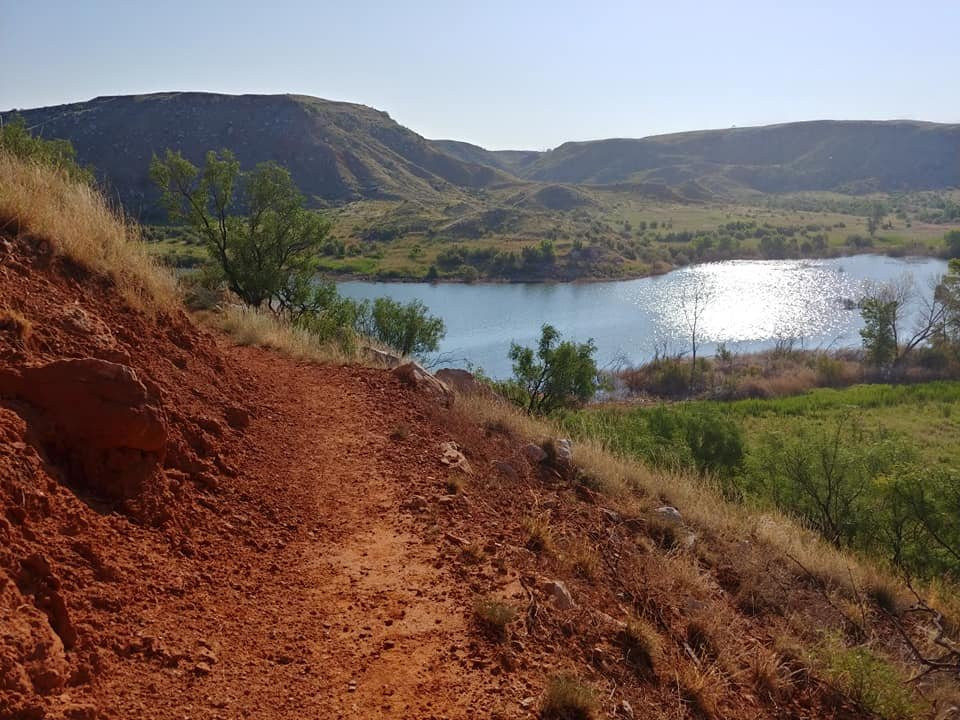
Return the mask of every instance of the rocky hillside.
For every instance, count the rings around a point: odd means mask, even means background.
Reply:
[[[904,121],[878,122],[845,122],[821,121],[746,128],[692,132],[635,139],[613,139],[585,142],[569,142],[543,154],[491,151],[461,142],[435,141],[437,148],[468,162],[483,163],[533,181],[598,184],[647,181],[678,187],[695,180],[720,195],[741,191],[769,193],[811,190],[829,190],[843,192],[896,191],[960,187],[960,126]]]
[[[82,164],[92,164],[119,196],[128,210],[137,216],[154,215],[157,194],[147,175],[152,154],[161,154],[168,148],[181,151],[193,162],[200,163],[206,150],[228,148],[234,151],[245,168],[270,159],[290,169],[300,189],[318,205],[364,198],[402,198],[432,201],[459,188],[481,187],[499,179],[501,171],[462,161],[435,149],[423,138],[393,121],[387,114],[365,106],[294,95],[252,95],[234,96],[203,93],[167,93],[139,96],[101,97],[82,103],[19,111],[35,134],[71,140]]]

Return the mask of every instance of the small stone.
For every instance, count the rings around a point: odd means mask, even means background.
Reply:
[[[494,466],[500,474],[509,480],[514,481],[519,480],[519,474],[512,464],[506,461],[495,461]]]
[[[404,508],[418,511],[427,509],[428,503],[426,498],[420,495],[411,495],[406,501],[403,506]]]
[[[555,580],[544,582],[543,589],[545,594],[549,595],[557,607],[561,609],[574,609],[576,606],[568,589],[562,581]]]
[[[540,463],[547,457],[546,453],[541,446],[531,443],[524,446],[522,450],[523,454],[533,463]]]
[[[655,511],[665,517],[676,522],[682,522],[682,517],[679,511],[675,507],[669,506],[663,506],[656,509]]]
[[[572,441],[569,439],[559,439],[554,442],[554,446],[557,458],[561,461],[568,462],[572,460],[573,449],[572,448]]]
[[[194,673],[198,675],[204,676],[208,675],[213,671],[209,663],[200,661],[194,667]]]
[[[601,512],[605,519],[611,522],[619,523],[622,517],[615,511],[611,509],[607,508],[602,508]]]
[[[625,699],[620,702],[618,708],[619,713],[626,718],[630,719],[634,718],[634,712],[631,704]]]
[[[520,706],[525,709],[530,708],[537,700],[533,697],[527,697],[520,701]]]

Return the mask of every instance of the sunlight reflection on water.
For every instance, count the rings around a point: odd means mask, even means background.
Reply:
[[[863,255],[829,260],[733,261],[692,266],[661,276],[628,281],[574,284],[449,284],[341,282],[341,293],[352,298],[370,298],[387,295],[404,302],[418,297],[446,321],[447,335],[440,350],[457,366],[476,365],[495,377],[510,376],[510,364],[506,357],[511,341],[534,345],[542,323],[550,322],[567,336],[581,341],[593,337],[597,345],[600,365],[626,362],[637,363],[650,358],[656,350],[689,351],[682,307],[684,294],[701,282],[712,296],[702,316],[703,354],[712,354],[719,342],[740,353],[769,348],[781,337],[795,337],[806,348],[859,346],[860,314],[845,307],[844,300],[855,301],[867,282],[887,282],[907,273],[914,275],[918,288],[929,293],[928,282],[946,271],[946,262],[934,259],[894,259],[881,256]]]

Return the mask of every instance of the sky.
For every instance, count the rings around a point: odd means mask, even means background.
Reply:
[[[376,2],[370,0],[238,2],[0,0],[0,110],[62,104],[104,95],[183,90],[235,93],[298,93],[374,106],[425,137],[464,140],[492,149],[549,149],[563,142],[816,119],[911,119],[960,123],[960,0],[792,2],[788,0],[751,0],[646,2],[501,0]]]

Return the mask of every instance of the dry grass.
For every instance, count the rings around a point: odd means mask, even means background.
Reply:
[[[570,542],[564,560],[571,573],[589,581],[595,579],[599,573],[601,562],[600,557],[590,542],[584,538],[579,538]]]
[[[346,344],[323,338],[307,329],[294,325],[266,310],[233,303],[223,308],[218,312],[205,316],[207,320],[232,338],[237,344],[261,347],[268,349],[295,360],[334,364],[355,364],[379,368],[384,367],[374,354],[364,352],[363,348],[368,347],[377,351],[393,353],[393,350],[369,338],[357,336],[352,343]]]
[[[539,553],[552,551],[555,543],[551,526],[548,517],[542,515],[528,518],[523,521],[523,528],[526,534],[526,539],[525,544],[528,549]]]
[[[93,272],[111,277],[124,298],[132,307],[143,310],[169,310],[180,305],[175,278],[150,256],[140,238],[139,228],[112,210],[103,195],[96,189],[71,179],[62,171],[0,152],[0,225],[48,241],[55,253],[69,258]]]
[[[515,608],[492,597],[481,597],[474,602],[474,616],[477,622],[482,628],[496,639],[502,641],[506,639],[508,632],[509,624],[517,618],[517,612]]]
[[[238,344],[263,347],[295,360],[307,360],[326,363],[346,363],[354,361],[356,357],[354,353],[347,352],[337,344],[324,341],[309,331],[292,325],[279,319],[268,311],[241,305],[230,305],[215,317],[216,324]]]
[[[761,648],[757,648],[749,657],[748,662],[749,676],[760,695],[774,702],[780,702],[788,696],[792,687],[792,683],[789,670],[777,652]]]
[[[595,692],[591,687],[575,676],[561,675],[550,679],[541,708],[541,713],[540,717],[544,720],[590,720],[596,716],[598,705]]]
[[[627,662],[640,676],[653,680],[656,676],[658,668],[662,662],[662,654],[660,637],[655,628],[643,619],[638,618],[631,621],[621,633],[619,640]]]
[[[0,332],[12,333],[21,345],[26,345],[29,341],[33,327],[31,321],[18,311],[7,308],[0,308]]]
[[[719,717],[718,700],[724,685],[723,675],[719,668],[711,665],[706,667],[702,666],[688,666],[682,669],[677,679],[677,683],[681,699],[688,708],[692,716],[701,720],[713,720]]]

